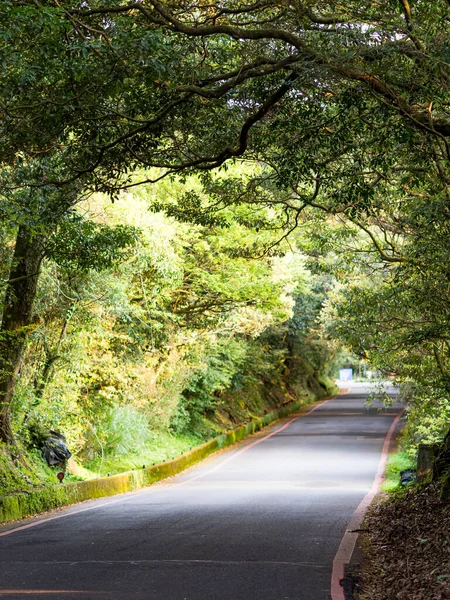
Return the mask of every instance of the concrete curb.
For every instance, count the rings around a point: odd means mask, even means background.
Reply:
[[[174,459],[138,470],[135,470],[104,478],[51,486],[35,491],[8,496],[0,497],[0,524],[38,514],[49,510],[87,500],[110,496],[136,490],[181,472],[204,459],[214,452],[231,445],[260,430],[278,419],[286,417],[305,406],[305,401],[296,401],[285,405],[265,415],[246,424],[218,436]]]

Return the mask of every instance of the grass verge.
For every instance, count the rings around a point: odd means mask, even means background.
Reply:
[[[400,472],[407,469],[415,468],[415,464],[413,460],[406,452],[401,451],[390,455],[388,459],[385,474],[385,479],[381,487],[382,492],[392,493],[402,488],[400,481]]]
[[[46,487],[40,490],[8,495],[0,497],[0,523],[18,519],[40,513],[58,507],[89,499],[99,498],[136,490],[155,482],[174,475],[197,463],[219,449],[229,446],[260,430],[274,421],[287,416],[303,407],[306,403],[298,401],[283,406],[264,416],[218,436],[173,459],[154,465],[140,465],[140,469],[97,479],[70,482],[62,485]]]
[[[140,449],[138,453],[115,456],[97,457],[92,460],[84,462],[83,466],[98,477],[141,468],[145,465],[152,465],[172,459],[184,453],[201,444],[204,441],[193,435],[179,434],[174,434],[167,432],[158,432],[153,435],[151,445]]]

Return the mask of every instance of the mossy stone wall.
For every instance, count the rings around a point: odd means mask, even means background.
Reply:
[[[32,492],[0,497],[0,523],[11,521],[48,511],[48,510],[86,500],[110,496],[126,492],[134,491],[148,485],[179,473],[204,459],[221,448],[229,446],[262,429],[274,421],[287,416],[298,410],[304,405],[304,401],[297,401],[285,405],[278,409],[235,429],[220,435],[174,459],[138,470],[98,479],[51,486]]]

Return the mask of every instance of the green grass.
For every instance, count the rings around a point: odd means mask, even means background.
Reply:
[[[15,448],[15,457],[12,456],[10,450],[5,445],[0,443],[0,496],[24,492],[26,493],[42,487],[50,482],[53,483],[58,483],[56,475],[57,469],[51,469],[43,460],[40,452],[36,450],[26,452],[23,448],[19,447]]]
[[[406,469],[415,468],[415,462],[404,452],[398,452],[389,456],[385,476],[385,480],[381,487],[382,491],[390,493],[398,490],[402,487],[400,483],[400,472]]]
[[[174,458],[182,454],[192,448],[201,444],[202,442],[198,437],[191,435],[173,434],[166,432],[162,432],[154,434],[151,445],[139,451],[138,453],[112,457],[113,456],[98,457],[92,460],[83,463],[83,467],[94,473],[98,476],[104,476],[108,474],[115,474],[148,466]]]

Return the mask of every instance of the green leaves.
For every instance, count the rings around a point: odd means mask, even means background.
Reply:
[[[114,227],[110,227],[86,220],[75,213],[69,213],[48,241],[45,250],[46,256],[54,261],[61,267],[70,272],[94,270],[99,271],[109,269],[123,260],[131,248],[136,245],[139,235],[139,230],[133,227],[125,225],[118,225]]]
[[[95,0],[78,8],[64,0],[60,2],[2,2],[0,9],[0,106],[3,130],[0,142],[2,218],[11,230],[24,223],[36,231],[53,232],[45,251],[68,287],[89,279],[96,288],[95,273],[107,274],[117,304],[108,308],[114,343],[124,354],[182,344],[203,332],[213,335],[255,336],[274,323],[286,320],[293,310],[295,281],[309,278],[305,270],[283,280],[274,278],[296,229],[301,233],[296,243],[309,252],[316,272],[336,274],[346,287],[331,298],[327,326],[363,356],[369,355],[380,369],[424,382],[423,364],[433,371],[433,384],[443,391],[448,377],[448,236],[448,139],[450,135],[448,2],[415,2],[410,14],[398,1],[337,4],[258,2],[250,10],[238,2],[205,4],[195,0],[181,10],[179,2],[168,0],[150,10],[139,3],[130,11]],[[120,189],[138,185],[137,169],[143,180],[155,181],[169,174],[180,179],[153,189],[152,208],[171,216],[160,228],[148,225],[143,238],[124,222],[109,226],[65,214],[89,191],[104,192],[119,201]],[[314,294],[303,301],[304,321],[297,315],[294,330],[310,331],[317,311]]]

